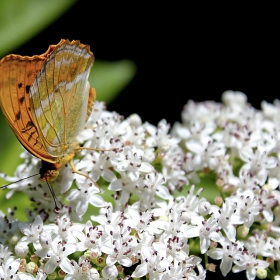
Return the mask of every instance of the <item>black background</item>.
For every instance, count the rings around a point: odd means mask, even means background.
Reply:
[[[279,97],[278,83],[279,79],[279,48],[278,39],[279,35],[277,18],[271,14],[274,8],[267,14],[262,7],[241,7],[237,10],[232,7],[210,6],[200,3],[201,7],[192,7],[174,2],[160,3],[156,5],[135,3],[124,5],[108,3],[96,5],[95,1],[79,1],[54,23],[19,49],[13,51],[22,55],[39,54],[45,52],[49,44],[57,44],[61,38],[78,39],[85,44],[89,44],[97,59],[113,61],[123,59],[131,59],[136,63],[138,71],[132,82],[119,96],[113,103],[109,104],[108,109],[117,112],[126,117],[133,113],[138,113],[143,120],[155,124],[164,118],[169,122],[180,121],[183,105],[190,99],[197,101],[212,100],[220,102],[222,93],[226,90],[236,90],[244,92],[248,97],[248,101],[255,107],[259,108],[261,101],[265,99],[270,102]]]

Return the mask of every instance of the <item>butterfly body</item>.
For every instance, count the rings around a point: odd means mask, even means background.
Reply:
[[[90,87],[88,80],[89,73],[94,61],[94,57],[88,45],[84,45],[77,41],[62,40],[56,45],[51,45],[44,54],[32,56],[9,55],[0,60],[0,102],[1,108],[10,126],[21,143],[30,153],[42,160],[41,179],[52,181],[57,177],[59,169],[72,159],[78,146],[75,139],[85,124],[91,112],[96,95],[94,89]]]

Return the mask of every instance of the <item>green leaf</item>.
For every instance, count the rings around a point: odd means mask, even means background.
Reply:
[[[215,198],[220,195],[216,181],[214,172],[211,172],[207,174],[202,173],[204,172],[199,172],[198,174],[200,179],[200,183],[195,184],[194,194],[195,193],[196,194],[201,187],[204,190],[200,193],[199,197],[201,198],[203,197],[207,199],[210,203],[214,203]],[[191,181],[188,186],[184,185],[183,190],[182,192],[175,192],[174,197],[180,196],[186,196],[188,191],[189,191],[193,183]]]
[[[113,62],[100,61],[96,61],[91,71],[89,79],[91,86],[95,88],[97,93],[97,100],[107,102],[105,103],[110,103],[117,95],[120,92],[124,89],[136,74],[136,67],[135,63],[129,60],[123,60],[119,61]]]
[[[0,210],[4,212],[3,213],[7,215],[8,214],[7,212],[8,208],[14,209],[16,206],[17,211],[15,211],[15,218],[21,221],[22,222],[27,221],[26,209],[28,208],[31,209],[31,202],[28,196],[22,192],[15,192],[12,197],[11,199],[6,199],[5,195],[10,190],[0,191],[0,201],[1,205]]]
[[[38,33],[61,15],[77,1],[75,0],[0,0],[0,36],[1,40],[0,49],[0,57],[10,52],[15,49]]]
[[[0,140],[0,171],[4,172],[5,174],[12,175],[14,172],[16,168],[22,160],[19,158],[19,154],[23,151],[23,149],[20,143],[15,136],[12,130],[9,126],[4,117],[2,113],[0,111],[0,131],[1,135]],[[0,181],[0,186],[4,184],[5,180],[4,182],[1,178]]]
[[[214,203],[215,198],[220,195],[218,188],[217,184],[216,186],[216,182],[215,175],[213,174],[210,173],[202,175],[200,177],[201,182],[195,186],[196,191],[198,191],[198,189],[203,188],[203,192],[200,194],[200,198],[204,197],[205,198],[211,203]]]

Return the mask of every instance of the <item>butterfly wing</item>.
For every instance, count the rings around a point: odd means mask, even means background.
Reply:
[[[47,57],[54,47],[55,46],[50,46],[46,53],[38,56],[38,55],[31,57],[16,55],[9,55],[3,58],[0,62],[0,104],[3,112],[10,126],[21,143],[28,151],[37,157],[50,162],[54,162],[53,157],[49,155],[40,139],[38,132],[33,120],[30,107],[29,92],[30,88],[33,83],[37,73],[42,66]]]
[[[94,61],[94,57],[88,45],[84,45],[77,41],[62,40],[53,50],[47,58],[38,72],[30,89],[30,95],[31,111],[43,144],[48,153],[54,157],[62,157],[73,148],[71,145],[83,127],[91,111],[90,106],[93,102],[95,98],[95,91],[91,89],[88,80],[89,73]]]

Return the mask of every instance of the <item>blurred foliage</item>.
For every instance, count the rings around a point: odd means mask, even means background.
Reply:
[[[5,55],[12,52],[37,34],[53,22],[75,3],[75,0],[9,0],[0,0],[0,36],[1,40],[0,49],[0,58]],[[122,89],[124,89],[134,76],[136,72],[136,66],[132,61],[126,60],[114,62],[106,62],[96,61],[89,77],[90,84],[97,90],[97,100],[108,103],[112,101]],[[0,170],[11,176],[15,169],[21,161],[19,154],[23,149],[5,120],[1,112],[0,115],[0,129],[1,133],[0,142]],[[0,209],[6,213],[8,207],[12,207],[16,204],[18,209],[17,214],[17,218],[21,220],[25,220],[25,210],[29,203],[27,197],[23,197],[19,194],[12,197],[11,201],[7,201],[5,198],[6,191],[0,191]],[[1,178],[0,180],[0,187],[5,183]]]
[[[46,1],[42,0],[0,0],[0,36],[1,40],[0,49],[0,57],[19,47],[41,31],[61,15],[77,1],[75,0],[50,0]]]
[[[97,100],[106,102],[107,104],[113,101],[119,92],[123,90],[132,79],[136,73],[136,65],[132,61],[128,60],[120,60],[122,61],[110,62],[100,61],[96,61],[92,69],[89,77],[89,81],[92,86],[96,89],[97,95]]]

